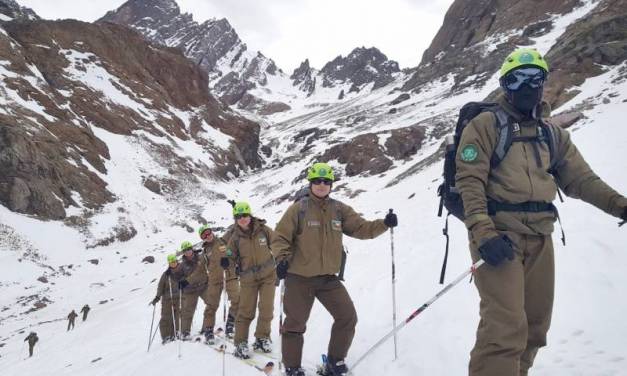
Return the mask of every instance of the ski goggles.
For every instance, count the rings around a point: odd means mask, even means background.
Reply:
[[[201,235],[200,234],[201,239],[205,239],[211,236],[214,233],[209,229],[207,229],[203,231]]]
[[[239,219],[246,217],[249,217],[250,215],[251,214],[244,213],[242,214],[235,214],[234,217],[236,220]]]
[[[332,180],[321,178],[318,178],[310,180],[311,184],[316,185],[325,184],[323,185],[331,186],[333,182]]]
[[[519,90],[522,85],[525,84],[535,89],[543,86],[546,76],[546,75],[543,69],[532,67],[517,69],[507,74],[503,78],[503,86],[507,89],[513,91]]]

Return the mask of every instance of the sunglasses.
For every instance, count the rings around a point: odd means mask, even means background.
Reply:
[[[323,185],[331,186],[333,182],[334,181],[328,180],[330,179],[317,178],[312,180],[311,179],[311,184],[316,185],[325,184]]]
[[[529,68],[524,68],[515,70],[509,73],[503,77],[503,86],[509,90],[514,91],[519,90],[522,85],[526,84],[532,88],[537,88],[542,87],[546,79],[546,74],[542,69],[531,67],[527,67]]]
[[[243,213],[245,214],[235,214],[234,217],[236,220],[239,219],[246,217],[248,217],[251,215],[249,214]]]
[[[211,230],[206,230],[200,235],[201,239],[205,239],[209,237],[213,234]]]

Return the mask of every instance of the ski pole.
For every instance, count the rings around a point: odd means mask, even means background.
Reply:
[[[151,345],[151,340],[153,331],[154,319],[156,307],[156,304],[153,304],[153,309],[151,322],[150,331],[149,329],[148,345],[147,352],[149,352]]]
[[[395,268],[394,245],[394,228],[391,226],[390,231],[391,248],[392,270],[392,289],[393,311],[393,316],[392,314],[393,322],[393,328],[397,327],[396,326],[396,313],[397,309],[395,287],[396,280],[395,275]],[[395,331],[394,336],[394,360],[397,360],[397,335]],[[393,209],[389,209],[389,214],[393,213]]]
[[[225,368],[225,364],[226,342],[226,328],[228,324],[227,321],[227,304],[228,302],[226,289],[227,283],[227,279],[226,275],[228,270],[223,270],[223,293],[222,291],[223,299],[223,318],[225,330],[223,339],[223,343],[221,347],[222,353],[223,354],[222,359],[222,375],[225,376],[226,373]]]
[[[438,299],[446,293],[453,287],[466,278],[470,274],[474,273],[485,261],[481,259],[475,263],[467,270],[437,293],[437,294],[415,311],[404,321],[387,334],[371,347],[353,364],[351,372],[348,373],[352,375],[352,371],[369,355],[377,348],[411,321],[417,316],[425,310]]]
[[[279,325],[279,336],[280,348],[281,358],[279,364],[279,370],[281,371],[283,368],[282,345],[283,322],[283,309],[285,289],[285,283],[284,279],[280,281],[280,302]]]
[[[178,356],[179,360],[181,357],[182,327],[182,317],[183,313],[182,308],[182,301],[183,289],[179,289],[179,320],[178,341]]]

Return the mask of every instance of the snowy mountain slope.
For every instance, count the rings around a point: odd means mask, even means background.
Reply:
[[[2,210],[2,219],[26,237],[33,227],[42,235],[30,241],[36,246],[46,249],[51,238],[65,250],[50,255],[48,261],[52,265],[75,263],[71,277],[50,278],[56,285],[51,297],[55,303],[29,316],[7,319],[2,322],[4,345],[0,362],[6,374],[46,375],[51,374],[159,374],[174,367],[182,372],[204,369],[213,373],[221,372],[221,355],[199,344],[182,344],[183,358],[178,361],[176,343],[164,347],[156,343],[150,354],[145,353],[151,310],[147,305],[154,293],[155,283],[149,283],[162,271],[164,255],[175,246],[174,240],[193,238],[191,234],[170,227],[156,234],[142,233],[128,243],[82,251],[77,236],[56,222],[44,223]],[[539,354],[535,371],[536,375],[623,375],[627,359],[623,344],[627,329],[622,323],[627,307],[622,300],[625,293],[624,268],[627,262],[624,246],[627,234],[615,226],[617,221],[571,198],[560,205],[569,240],[567,248],[557,244],[557,286],[554,324],[549,336],[549,347]],[[366,178],[355,182],[355,188],[370,188],[366,192],[349,202],[370,218],[382,217],[390,206],[398,212],[401,224],[396,231],[398,297],[400,317],[405,317],[439,289],[437,282],[444,240],[439,236],[442,222],[434,217],[437,207],[435,190],[441,166],[437,165],[391,188],[384,189],[386,179]],[[477,323],[478,298],[473,286],[462,283],[408,326],[399,336],[399,361],[392,362],[391,344],[385,345],[359,368],[359,375],[463,374]],[[622,178],[625,162],[612,156],[622,151],[626,134],[619,121],[625,109],[627,82],[623,79],[616,81],[618,68],[583,84],[580,95],[566,106],[573,106],[591,99],[600,103],[587,113],[588,120],[578,125],[572,136],[596,172],[621,191],[627,190],[627,182]],[[346,282],[360,315],[356,338],[348,360],[353,360],[391,327],[389,234],[370,241],[346,241],[350,252]],[[316,362],[328,339],[330,318],[317,303],[306,336],[305,357],[309,363]],[[448,280],[468,266],[469,262],[463,225],[454,221]],[[74,332],[65,333],[65,320],[37,325],[33,323],[61,318],[85,302],[94,308],[86,324],[79,322]],[[32,359],[20,361],[21,341],[25,335],[15,333],[21,329],[38,331],[41,340]],[[269,185],[290,179],[293,173],[286,169],[270,172],[258,179]],[[227,375],[255,375],[259,373],[227,357]],[[2,250],[2,269],[18,271],[23,267],[10,250]],[[227,224],[228,205],[214,201],[204,211],[218,213],[222,223]],[[255,211],[275,223],[285,205]],[[153,248],[159,264],[141,265],[139,260]],[[161,210],[144,198],[147,218]],[[238,187],[241,192],[247,192],[258,184],[249,180]],[[253,195],[250,200],[256,210],[267,197]],[[608,103],[602,103],[608,93],[619,93]],[[85,261],[93,256],[101,260],[97,266]],[[5,273],[2,279],[18,280],[17,276]],[[272,337],[277,344],[276,320]],[[109,299],[106,304],[98,305],[97,301]]]

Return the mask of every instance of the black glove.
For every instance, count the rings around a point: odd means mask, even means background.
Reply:
[[[514,259],[514,251],[512,241],[505,235],[494,237],[484,243],[479,247],[479,251],[483,260],[490,265],[497,266],[501,264],[506,258],[510,261]]]
[[[223,269],[228,269],[230,265],[229,259],[226,257],[222,257],[220,260],[220,264]]]
[[[154,305],[152,306],[156,305],[157,302],[159,302],[160,298],[159,296],[155,297],[149,304],[150,305]]]
[[[390,212],[386,215],[384,219],[384,223],[387,227],[392,228],[397,226],[398,224],[398,220],[396,214],[392,212],[392,209],[390,209]]]
[[[285,278],[286,277],[289,265],[287,260],[282,260],[284,261],[279,262],[276,267],[276,273],[279,280],[281,280]]]
[[[621,218],[623,220],[620,224],[619,222],[619,227],[627,223],[627,207],[625,207],[622,215]]]
[[[186,279],[182,279],[178,282],[178,286],[181,291],[189,285],[189,283]]]

